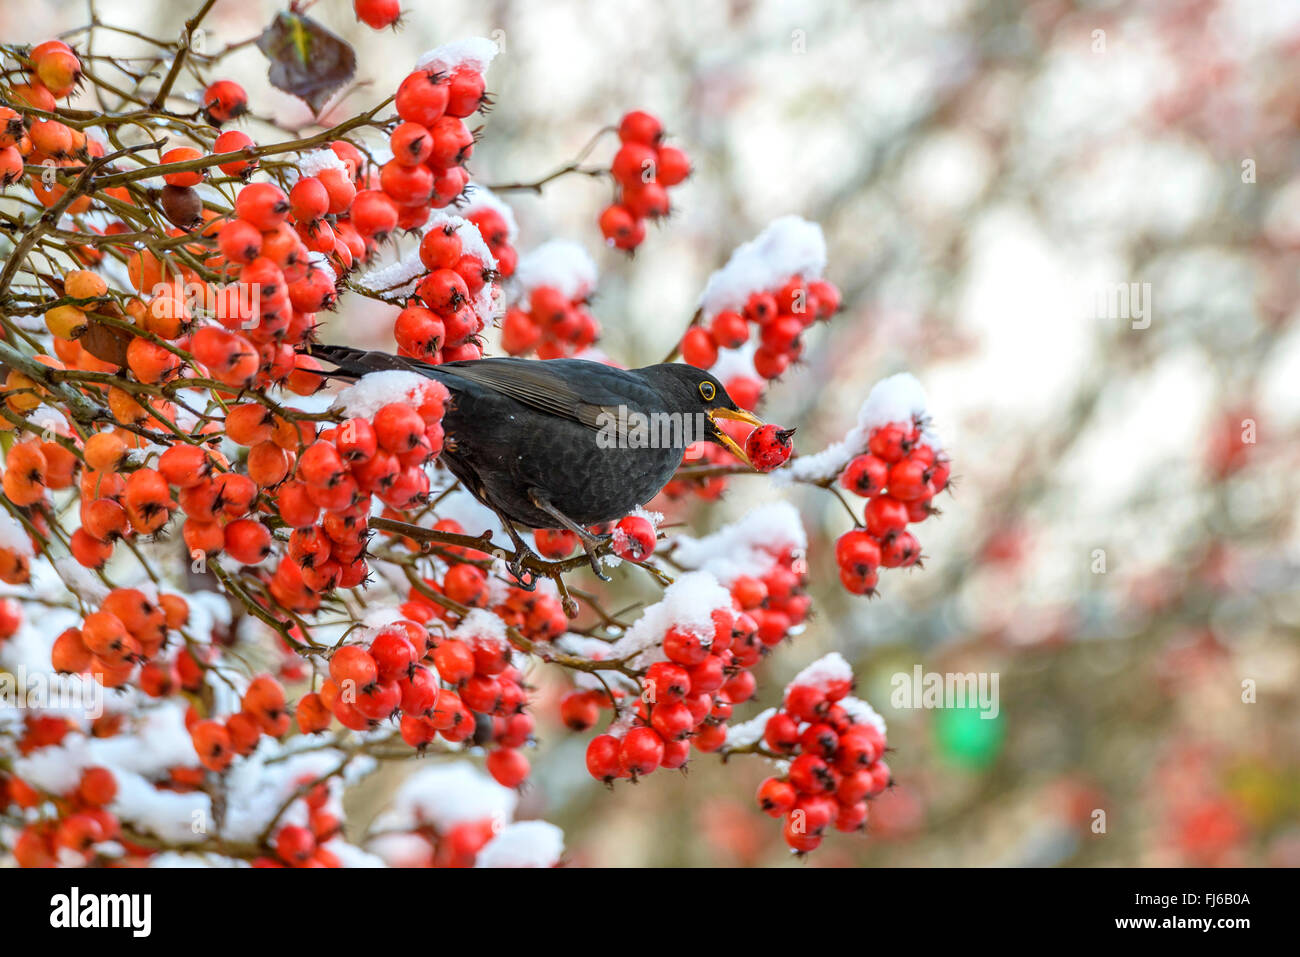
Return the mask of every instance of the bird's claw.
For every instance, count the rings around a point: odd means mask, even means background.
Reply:
[[[524,566],[522,556],[507,563],[507,569],[516,580],[518,587],[525,591],[531,592],[536,590],[538,579],[537,574]]]
[[[584,543],[585,550],[591,567],[596,576],[603,581],[608,582],[612,580],[610,576],[604,574],[601,558],[593,546],[589,546]]]

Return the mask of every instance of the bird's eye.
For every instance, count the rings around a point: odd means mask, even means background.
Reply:
[[[714,386],[711,382],[706,381],[700,383],[699,390],[703,398],[707,401],[711,401],[715,398],[716,390]]]

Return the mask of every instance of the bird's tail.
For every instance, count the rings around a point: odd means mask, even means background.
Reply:
[[[428,376],[431,366],[420,361],[379,351],[370,351],[346,346],[312,343],[304,352],[316,358],[321,359],[335,366],[335,371],[324,374],[344,379],[354,380],[373,372],[393,370],[405,370]]]

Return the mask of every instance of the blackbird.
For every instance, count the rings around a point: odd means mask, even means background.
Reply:
[[[316,343],[310,353],[336,366],[335,376],[353,380],[373,371],[408,370],[441,382],[452,395],[443,420],[445,439],[441,460],[477,499],[498,514],[519,555],[509,570],[523,583],[521,557],[532,553],[514,526],[567,529],[579,537],[595,572],[603,578],[595,548],[608,537],[594,534],[586,528],[619,518],[654,498],[681,465],[687,446],[700,439],[722,445],[748,464],[746,453],[714,420],[731,419],[760,427],[761,420],[736,405],[717,378],[691,365],[668,363],[625,370],[581,359],[534,360],[500,357],[432,364],[379,352]]]

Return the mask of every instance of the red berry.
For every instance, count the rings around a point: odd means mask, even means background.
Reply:
[[[881,564],[885,567],[907,567],[916,563],[920,557],[920,545],[916,538],[908,532],[901,531],[884,538],[881,549]]]
[[[711,367],[718,361],[718,346],[708,331],[701,327],[695,326],[688,330],[683,337],[681,344],[681,351],[683,359],[689,364],[698,368],[706,369]]]
[[[797,798],[797,794],[793,786],[789,782],[774,777],[764,779],[758,790],[757,800],[761,809],[770,816],[776,818],[784,816],[793,808]]]
[[[910,436],[911,432],[910,428],[900,423],[892,423],[873,430],[867,445],[871,453],[890,464],[898,462],[909,451],[911,444]]]
[[[619,764],[623,772],[632,775],[644,775],[650,773],[660,766],[664,756],[664,741],[654,729],[646,727],[636,727],[629,730],[622,742],[619,751]]]
[[[659,183],[665,186],[671,187],[683,181],[690,175],[691,169],[690,161],[684,152],[676,147],[668,146],[661,146],[658,151],[656,165],[656,177]]]
[[[718,346],[726,348],[736,348],[744,344],[748,339],[749,335],[748,324],[740,314],[729,310],[718,313],[713,319],[710,325],[710,331]]]
[[[589,772],[594,778],[608,784],[622,775],[620,756],[622,743],[612,735],[603,734],[595,737],[589,742],[586,753],[586,765]]]
[[[840,476],[840,484],[847,490],[864,497],[876,495],[884,489],[890,474],[889,465],[882,459],[870,454],[858,455],[851,461]]]
[[[618,523],[613,533],[613,549],[615,554],[622,559],[637,562],[643,561],[654,551],[656,543],[656,534],[653,525],[645,518],[638,516],[627,516]]]
[[[244,89],[232,80],[219,80],[206,87],[202,97],[202,109],[209,122],[217,126],[236,118],[246,112],[248,107],[248,98]]]
[[[620,122],[618,132],[620,140],[625,143],[638,143],[648,146],[656,146],[663,135],[663,127],[659,120],[652,115],[643,111],[631,111],[624,116]]]
[[[444,77],[432,71],[417,70],[407,76],[399,86],[395,101],[396,110],[403,120],[429,127],[443,115],[448,102],[448,87]]]
[[[354,0],[354,11],[357,19],[373,29],[378,30],[394,25],[399,19],[401,15],[400,0]]]
[[[864,511],[864,519],[867,531],[878,539],[882,539],[891,532],[902,531],[908,523],[908,512],[905,504],[887,495],[880,495],[869,500]]]
[[[530,769],[529,761],[519,750],[512,748],[499,748],[489,753],[486,761],[487,769],[494,779],[505,788],[517,788],[526,778]]]
[[[754,468],[759,471],[766,472],[776,468],[788,460],[793,449],[791,437],[794,433],[794,429],[785,430],[773,424],[768,424],[753,430],[746,440],[745,450]]]
[[[236,197],[235,206],[236,216],[247,221],[263,232],[273,230],[284,221],[290,210],[289,200],[279,187],[271,183],[253,183],[243,188]]]
[[[289,195],[290,212],[298,223],[307,224],[314,223],[328,213],[330,204],[328,191],[318,178],[311,176],[301,177],[291,189]]]

